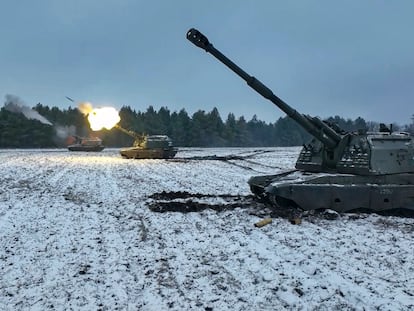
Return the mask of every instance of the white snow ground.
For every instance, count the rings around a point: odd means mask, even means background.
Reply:
[[[204,197],[205,202],[226,201],[225,195],[250,195],[247,181],[250,176],[292,168],[299,148],[272,148],[264,149],[180,149],[177,158],[208,155],[254,154],[250,159],[229,161],[141,160],[127,160],[120,157],[117,150],[105,150],[101,153],[71,153],[65,150],[0,150],[0,310],[298,310],[414,310],[414,219],[361,214],[342,215],[333,221],[319,217],[304,219],[301,225],[292,225],[286,219],[276,218],[267,226],[256,228],[253,224],[261,219],[252,207],[233,208],[219,212],[209,209],[196,212],[154,212],[149,209],[150,195],[164,191],[178,191],[207,195],[224,195],[224,198]]]

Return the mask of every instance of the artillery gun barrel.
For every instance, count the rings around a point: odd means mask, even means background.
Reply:
[[[136,133],[137,132],[135,132],[128,130],[125,129],[118,125],[115,125],[114,127],[126,134],[132,137],[136,140],[142,140],[144,136]]]
[[[310,121],[311,118],[303,115],[299,113],[274,94],[271,90],[260,81],[247,73],[214,47],[209,41],[207,37],[197,30],[193,28],[187,32],[187,39],[200,48],[211,54],[239,76],[246,81],[249,86],[264,97],[272,102],[290,117],[296,121],[312,135],[328,147],[333,148],[338,144],[341,139],[341,136],[325,125],[322,127],[317,126],[314,122]]]

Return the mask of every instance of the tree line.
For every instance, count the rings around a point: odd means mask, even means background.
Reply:
[[[143,112],[135,110],[128,106],[120,108],[119,114],[121,118],[119,125],[124,128],[140,134],[159,134],[170,136],[176,146],[185,147],[257,147],[280,146],[299,146],[310,140],[310,135],[292,119],[286,116],[280,118],[272,123],[267,123],[258,119],[255,114],[248,122],[243,116],[237,117],[231,112],[224,121],[215,107],[209,112],[199,110],[190,116],[185,109],[172,112],[166,107],[162,107],[157,111],[151,105]],[[76,108],[61,109],[38,104],[33,109],[50,121],[53,125],[44,124],[35,119],[28,119],[23,114],[9,111],[3,107],[0,111],[0,148],[47,148],[64,147],[68,136],[74,135],[83,136],[96,136],[101,138],[107,147],[123,147],[132,145],[133,138],[114,128],[110,130],[91,131],[86,117]],[[354,131],[360,129],[375,130],[379,127],[377,122],[368,122],[361,118],[353,120],[334,116],[326,120],[347,131]],[[414,114],[413,123],[405,126],[400,129],[414,133]],[[395,124],[393,129],[399,129]]]

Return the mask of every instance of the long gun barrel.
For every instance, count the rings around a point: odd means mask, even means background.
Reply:
[[[137,134],[137,133],[133,131],[127,130],[118,125],[115,125],[114,127],[126,134],[134,138],[136,142],[137,141],[142,141],[144,139],[144,135]]]
[[[200,48],[211,54],[224,64],[244,80],[246,81],[248,85],[264,97],[272,102],[289,116],[297,122],[312,135],[328,147],[333,148],[338,144],[342,137],[331,128],[320,120],[316,118],[312,118],[301,114],[291,107],[278,97],[274,95],[272,91],[256,78],[248,74],[219,51],[209,42],[208,38],[196,29],[192,28],[187,33],[187,39]]]

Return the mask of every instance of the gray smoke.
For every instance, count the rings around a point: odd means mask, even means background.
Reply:
[[[15,113],[22,113],[26,118],[30,119],[34,119],[39,121],[44,124],[50,125],[54,125],[51,122],[41,115],[38,112],[27,106],[24,103],[18,96],[7,94],[5,97],[5,102],[4,107],[9,111]]]
[[[73,125],[69,126],[55,126],[56,136],[60,139],[64,139],[68,137],[76,134],[76,127]]]

